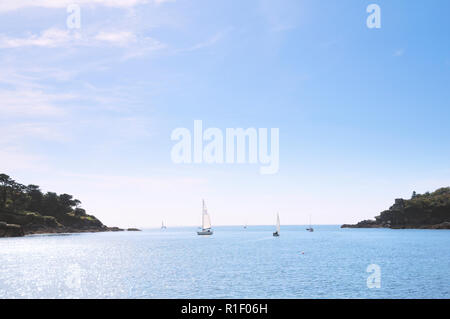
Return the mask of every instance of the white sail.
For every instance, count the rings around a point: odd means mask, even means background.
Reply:
[[[277,214],[277,219],[276,226],[276,230],[279,234],[280,230],[280,220],[278,212]]]
[[[208,215],[206,206],[204,200],[203,201],[203,205],[202,222],[202,229],[210,229],[211,227],[211,223],[209,215]]]

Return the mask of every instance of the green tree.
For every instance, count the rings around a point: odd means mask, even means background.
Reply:
[[[58,217],[56,216],[60,215],[60,211],[59,198],[57,194],[53,192],[48,192],[44,195],[42,208],[41,215]]]
[[[75,208],[74,213],[75,216],[86,216],[86,211],[84,209],[80,208],[76,207],[78,208]]]
[[[12,180],[8,175],[4,174],[0,174],[0,209],[5,210],[8,197],[8,191],[11,186]]]
[[[78,200],[74,199],[72,195],[66,194],[61,194],[60,196],[59,194],[59,199],[60,209],[66,213],[68,213],[72,211],[73,210],[72,207],[77,206]]]
[[[12,180],[10,188],[10,193],[11,207],[13,212],[16,212],[20,210],[24,210],[26,208],[27,200],[27,196],[25,192],[26,187],[23,185]]]
[[[29,200],[27,210],[34,212],[40,212],[42,208],[42,204],[44,196],[39,186],[31,184],[26,187],[26,193],[28,194]]]

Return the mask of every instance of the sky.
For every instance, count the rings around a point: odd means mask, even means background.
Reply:
[[[372,218],[393,204],[395,198],[409,198],[414,190],[420,193],[450,185],[450,21],[448,14],[450,4],[447,0],[423,1],[251,0],[247,1],[223,0],[3,0],[0,4],[0,170],[23,184],[38,184],[43,190],[71,194],[82,201],[82,207],[109,226],[132,227],[158,227],[163,219],[167,226],[198,226],[201,220],[201,199],[205,198],[213,225],[274,224],[277,211],[283,224],[307,224],[311,214],[313,224],[343,224]],[[194,120],[202,120],[204,128],[279,128],[279,169],[276,174],[261,175],[256,164],[176,164],[171,160],[172,130],[181,127],[193,130]],[[376,3],[380,8],[381,28],[368,28],[366,7]],[[68,28],[68,8],[73,2],[80,6],[80,28]]]

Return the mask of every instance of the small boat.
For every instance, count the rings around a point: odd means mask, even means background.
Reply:
[[[309,216],[310,218],[310,223],[309,228],[306,228],[307,231],[311,232],[315,231],[314,230],[311,224],[311,215]]]
[[[277,214],[276,229],[276,230],[273,234],[274,237],[279,237],[280,235],[280,220],[278,212]]]
[[[168,228],[164,225],[164,221],[162,221],[162,224],[161,229],[165,229]]]
[[[197,231],[197,234],[200,235],[212,235],[213,233],[212,229],[211,228],[211,223],[209,215],[207,211],[207,210],[204,199],[203,201],[202,199],[203,208],[202,206],[202,226],[201,231]]]

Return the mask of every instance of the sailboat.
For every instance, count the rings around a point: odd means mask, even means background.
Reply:
[[[202,199],[203,208],[202,206],[202,230],[197,232],[198,235],[212,235],[213,233],[212,229],[211,228],[211,223],[209,215],[207,211],[207,210],[204,199],[203,201]]]
[[[162,221],[162,224],[161,229],[165,229],[168,228],[164,225],[164,221]]]
[[[311,232],[315,231],[314,230],[311,224],[311,215],[308,217],[310,217],[310,221],[309,225],[310,223],[309,228],[306,228],[307,231]]]
[[[273,234],[274,237],[276,237],[280,236],[280,220],[278,212],[277,214],[276,229],[276,230]]]

